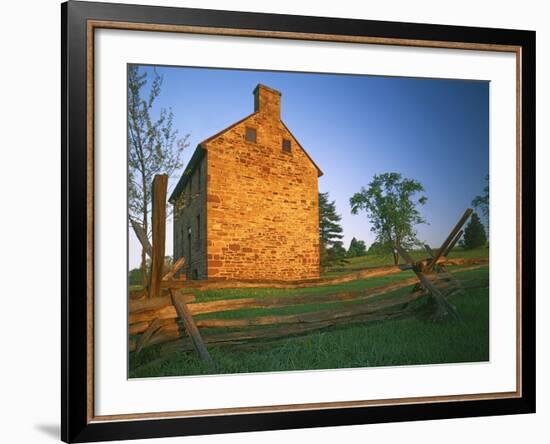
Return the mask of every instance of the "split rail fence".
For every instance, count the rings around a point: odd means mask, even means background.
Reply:
[[[185,265],[183,257],[176,261],[169,270],[164,269],[165,227],[167,176],[156,176],[153,185],[152,246],[137,224],[132,224],[139,239],[152,260],[151,276],[148,288],[138,297],[130,297],[128,321],[129,349],[138,353],[145,347],[169,342],[178,341],[178,349],[185,351],[195,350],[203,361],[211,361],[208,346],[248,346],[252,344],[310,332],[344,324],[399,318],[410,314],[409,304],[426,294],[426,287],[419,286],[412,292],[395,292],[401,288],[412,287],[419,282],[419,276],[404,278],[392,284],[357,291],[311,294],[290,294],[282,296],[268,296],[218,299],[207,301],[198,301],[192,290],[235,288],[274,288],[285,289],[326,286],[368,277],[384,276],[402,272],[403,266],[380,267],[362,270],[342,276],[314,280],[291,282],[276,281],[268,282],[238,281],[184,281],[174,278]],[[276,309],[312,305],[316,308],[292,314],[267,314],[243,317],[227,316],[227,312],[247,309]],[[439,255],[433,263],[471,265],[461,270],[476,268],[488,261],[484,260],[447,260]],[[335,308],[334,303],[342,303]]]

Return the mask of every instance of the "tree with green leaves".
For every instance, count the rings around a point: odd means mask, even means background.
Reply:
[[[364,210],[371,224],[371,230],[376,236],[376,241],[383,245],[389,243],[393,245],[398,244],[405,248],[409,248],[419,243],[414,225],[426,223],[418,208],[426,203],[427,197],[422,194],[425,190],[421,183],[413,179],[405,178],[399,173],[392,172],[374,176],[367,188],[362,187],[360,192],[354,194],[350,199],[351,213],[356,214]],[[396,251],[393,251],[394,264],[398,263],[399,257]]]
[[[128,96],[127,119],[128,127],[127,131],[128,143],[128,203],[129,225],[133,222],[138,224],[143,233],[150,239],[151,233],[151,226],[150,222],[152,199],[151,191],[153,179],[156,174],[164,173],[171,177],[178,169],[182,168],[181,156],[183,151],[188,145],[189,134],[180,138],[173,124],[174,116],[172,110],[163,108],[158,109],[155,103],[161,92],[163,78],[154,69],[152,79],[148,80],[148,72],[144,71],[137,65],[128,65]],[[143,278],[143,284],[147,285],[146,249],[142,247],[141,260],[141,266]]]
[[[357,257],[366,255],[367,252],[365,242],[361,240],[357,240],[354,236],[350,243],[347,253],[347,257]]]
[[[487,227],[489,226],[489,174],[485,178],[486,184],[484,188],[482,193],[474,198],[471,203],[472,206],[477,209],[480,210],[486,221]]]
[[[480,220],[479,216],[474,212],[472,215],[470,220],[464,231],[463,238],[461,244],[466,249],[472,249],[484,246],[486,245],[487,239],[484,227]]]
[[[320,247],[320,257],[321,267],[325,268],[330,265],[345,262],[346,251],[341,240],[343,237],[343,230],[340,224],[341,217],[336,210],[335,201],[330,201],[328,192],[326,193],[319,193],[319,225]]]
[[[393,253],[394,247],[394,246],[390,241],[384,242],[374,241],[370,246],[368,250],[368,254],[375,255],[387,255]]]

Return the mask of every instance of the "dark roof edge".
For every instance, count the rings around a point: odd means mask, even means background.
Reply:
[[[321,177],[324,173],[314,161],[305,149],[300,143],[298,140],[286,125],[283,121],[282,118],[280,121],[284,127],[297,143],[300,148],[304,153],[306,156],[317,170],[318,172],[318,177]]]
[[[176,186],[170,196],[168,200],[170,203],[174,203],[184,189],[197,165],[202,159],[206,153],[206,151],[201,144],[198,144],[190,160],[184,170]]]
[[[254,112],[245,117],[199,143],[196,148],[181,177],[168,200],[170,203],[174,203],[175,199],[177,199],[185,187],[198,163],[203,158],[206,153],[207,149],[206,145],[207,143],[233,128],[242,123],[257,113],[258,112]],[[313,165],[318,170],[318,177],[322,176],[323,172],[313,160],[294,135],[282,120],[280,121],[283,126],[294,139],[300,148]]]
[[[200,142],[197,146],[181,177],[168,200],[171,204],[180,195],[188,181],[198,162],[206,154],[206,144],[212,140],[238,125],[253,116],[257,112],[253,112],[245,117]]]
[[[242,123],[254,115],[258,112],[254,112],[225,128],[204,140],[199,143],[199,145],[203,145],[218,137],[219,136],[233,128]]]

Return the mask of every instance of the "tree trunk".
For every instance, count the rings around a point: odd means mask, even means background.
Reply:
[[[398,265],[399,261],[399,255],[394,251],[392,252],[394,261],[394,265]]]
[[[146,249],[142,248],[141,259],[141,263],[142,279],[144,288],[147,289],[148,283],[147,273],[146,264],[146,255],[145,250]]]
[[[145,182],[145,179],[143,179],[144,186],[143,187],[143,217],[142,224],[145,236],[148,236],[148,223],[147,200],[147,190]],[[146,250],[142,245],[142,251],[141,258],[142,262],[141,265],[143,281],[144,288],[148,288],[149,283],[148,282],[147,270],[146,257]]]
[[[400,237],[398,236],[397,235],[395,241],[392,241],[392,237],[390,235],[389,238],[391,242],[394,246],[392,250],[394,265],[398,265],[399,263],[399,254],[395,248],[395,245],[401,245],[400,242]]]

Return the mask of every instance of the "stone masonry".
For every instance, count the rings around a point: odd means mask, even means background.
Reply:
[[[254,113],[199,144],[191,160],[169,200],[174,206],[174,259],[185,256],[187,264],[187,277],[193,279],[215,278],[219,279],[290,280],[319,278],[318,178],[322,173],[285,125],[280,118],[281,93],[259,84],[254,91]]]

